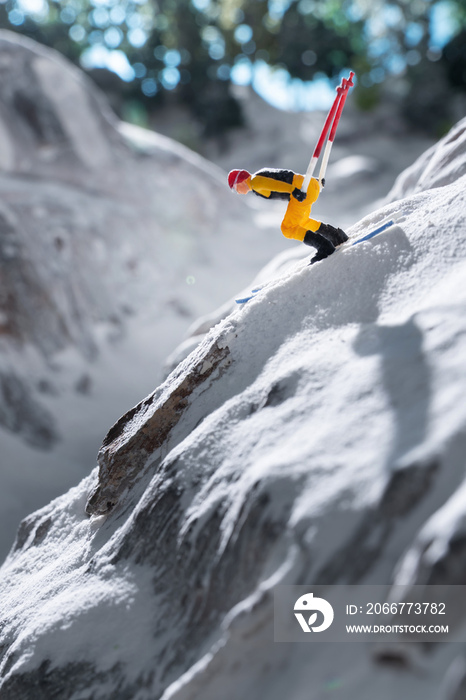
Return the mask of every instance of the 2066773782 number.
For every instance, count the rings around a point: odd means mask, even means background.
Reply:
[[[414,602],[408,603],[409,602],[391,603],[386,602],[384,603],[366,603],[366,614],[371,615],[398,615],[405,614],[424,615],[428,614],[433,615],[445,615],[445,603],[435,603],[431,602],[427,603]]]

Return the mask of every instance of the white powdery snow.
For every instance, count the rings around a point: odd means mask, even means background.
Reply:
[[[411,562],[426,540],[441,544],[464,526],[455,491],[464,479],[466,357],[465,291],[466,253],[466,175],[447,184],[417,191],[374,212],[351,230],[355,236],[396,215],[397,225],[365,243],[341,251],[310,269],[304,261],[217,325],[156,394],[160,403],[213,342],[228,351],[228,363],[199,386],[164,445],[149,457],[137,483],[106,518],[88,519],[84,512],[86,497],[97,479],[97,471],[70,492],[34,515],[21,527],[16,547],[4,565],[1,598],[4,614],[0,642],[6,650],[0,671],[6,700],[26,695],[41,668],[44,692],[72,700],[130,697],[134,700],[233,700],[244,697],[272,700],[321,700],[337,688],[348,698],[387,700],[400,696],[416,700],[443,700],[448,669],[459,652],[454,645],[435,646],[427,655],[422,648],[404,656],[405,669],[375,664],[366,645],[274,645],[272,588],[278,583],[391,582],[398,571],[414,584],[416,564],[408,569],[403,556],[412,547]],[[419,478],[418,491],[409,484],[387,506],[383,496],[399,475],[412,473]],[[449,172],[449,139],[438,145],[436,183],[442,178],[442,153]],[[127,433],[145,426],[127,418]],[[57,682],[60,668],[71,680]]]
[[[201,336],[211,324],[211,309],[239,290],[274,255],[283,249],[285,260],[301,257],[303,245],[291,245],[278,230],[284,208],[255,198],[236,198],[227,188],[225,168],[274,165],[305,169],[325,114],[282,114],[251,95],[243,99],[249,127],[231,135],[229,153],[218,154],[217,167],[170,139],[118,121],[82,73],[52,51],[14,33],[0,31],[0,61],[5,69],[2,85],[4,109],[0,123],[0,217],[5,221],[5,240],[2,245],[5,311],[0,311],[0,431],[2,466],[0,477],[0,559],[7,553],[21,518],[64,491],[89,472],[105,431],[129,405],[136,403],[161,380],[164,361],[171,352],[168,367],[176,365],[202,338],[188,339],[182,349],[174,352],[195,318],[208,313]],[[315,209],[318,217],[346,228],[372,207],[373,199],[383,196],[400,169],[425,147],[420,137],[384,134],[372,118],[352,110],[350,100],[333,153],[326,190]],[[11,101],[10,96],[16,91],[30,98]]]

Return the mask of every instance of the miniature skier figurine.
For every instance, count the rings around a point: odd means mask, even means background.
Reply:
[[[315,248],[317,252],[311,260],[311,264],[323,259],[332,254],[337,246],[349,239],[342,229],[321,222],[310,217],[312,205],[316,202],[325,184],[325,173],[333,141],[349,88],[353,85],[352,79],[354,75],[351,71],[349,79],[343,79],[342,83],[337,89],[337,96],[328,115],[305,176],[297,174],[290,170],[272,169],[262,169],[251,175],[247,170],[232,170],[228,176],[229,186],[240,194],[246,194],[250,191],[268,199],[283,199],[289,202],[281,227],[282,232],[285,237],[298,240]],[[331,124],[332,126],[326,146],[318,179],[312,176],[318,159]]]
[[[334,252],[335,247],[346,241],[348,237],[343,230],[310,218],[311,208],[320,194],[321,186],[317,178],[312,178],[306,194],[301,191],[304,176],[297,174],[290,170],[262,169],[252,175],[247,170],[231,171],[229,175],[229,186],[241,195],[251,191],[260,196],[270,199],[284,199],[290,201],[280,228],[285,237],[298,240],[317,249],[316,255],[312,258],[311,263],[324,259]]]

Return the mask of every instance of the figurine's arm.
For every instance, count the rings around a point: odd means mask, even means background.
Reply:
[[[296,174],[289,170],[268,170],[264,169],[252,175],[249,181],[250,188],[257,194],[268,199],[272,198],[289,199],[296,193],[300,191],[304,178],[304,175]],[[304,192],[302,197],[295,197],[300,202],[306,199],[309,205],[316,201],[320,193],[320,183],[314,178],[312,178],[307,191],[307,198]]]
[[[277,179],[257,174],[252,176],[250,183],[251,189],[261,196],[269,198],[272,192],[281,193],[290,195],[294,188],[294,184]]]

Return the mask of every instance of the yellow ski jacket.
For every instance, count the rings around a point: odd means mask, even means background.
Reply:
[[[290,200],[281,226],[282,233],[285,237],[298,240],[302,242],[307,231],[317,231],[321,225],[320,221],[310,218],[311,209],[320,194],[320,185],[318,179],[312,178],[310,182],[305,200],[300,203],[291,193],[296,189],[300,189],[304,179],[303,175],[296,174],[289,170],[263,169],[252,175],[249,181],[250,188],[258,195],[270,199],[281,199]]]

